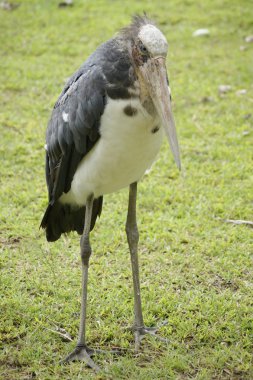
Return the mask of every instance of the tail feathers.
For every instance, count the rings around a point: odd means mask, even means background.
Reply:
[[[55,241],[59,239],[62,233],[67,233],[71,231],[76,231],[80,236],[83,232],[85,217],[85,206],[78,208],[74,208],[66,204],[62,204],[57,201],[53,204],[49,204],[43,217],[40,227],[46,230],[46,237],[49,242]],[[91,231],[94,227],[97,216],[101,216],[103,197],[98,197],[100,198],[94,200],[93,205],[91,224]]]

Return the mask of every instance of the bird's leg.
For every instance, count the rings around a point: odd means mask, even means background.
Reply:
[[[156,335],[158,328],[154,327],[146,327],[144,323],[142,311],[139,274],[138,251],[138,246],[139,236],[136,217],[136,210],[137,188],[137,181],[136,183],[131,184],[129,190],[129,198],[128,211],[126,225],[126,231],[129,247],[131,259],[132,273],[133,278],[134,298],[134,313],[135,319],[133,328],[135,336],[135,350],[138,351],[141,343],[141,339],[147,334],[154,335],[158,339],[164,342],[167,342],[167,340]]]
[[[134,316],[135,318],[133,327],[135,332],[135,346],[136,350],[139,349],[140,343],[140,331],[144,328],[144,324],[142,312],[141,298],[140,289],[139,272],[138,255],[138,247],[139,235],[136,218],[136,209],[137,187],[137,182],[131,184],[129,190],[129,198],[128,211],[126,225],[126,231],[129,248],[130,252],[131,260],[133,281],[134,295]]]
[[[88,272],[89,260],[91,253],[91,248],[89,240],[91,220],[92,215],[93,199],[93,195],[88,197],[86,204],[85,218],[85,222],[83,234],[80,241],[81,254],[82,270],[82,288],[81,311],[80,324],[78,337],[78,341],[76,347],[73,352],[68,355],[62,362],[64,363],[77,360],[84,361],[90,367],[97,371],[100,369],[91,358],[91,357],[94,352],[94,350],[88,348],[86,344],[85,334],[86,332],[86,319],[87,297]]]
[[[84,361],[88,366],[92,368],[96,371],[100,370],[99,366],[93,361],[91,357],[95,354],[105,354],[109,353],[116,354],[121,354],[123,353],[119,350],[106,351],[101,349],[92,349],[87,346],[86,341],[86,321],[87,299],[88,270],[89,264],[89,259],[92,252],[90,243],[89,238],[92,213],[93,201],[93,194],[86,200],[85,222],[83,234],[80,241],[81,254],[82,272],[82,288],[81,309],[80,324],[79,328],[78,341],[76,347],[61,363],[65,363],[73,361]]]

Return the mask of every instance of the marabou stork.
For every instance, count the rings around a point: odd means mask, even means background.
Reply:
[[[53,242],[60,238],[61,234],[71,231],[76,231],[81,235],[82,289],[81,316],[77,348],[63,361],[82,360],[97,371],[98,367],[91,358],[93,351],[86,345],[85,332],[88,268],[91,251],[89,236],[102,209],[103,196],[129,185],[129,200],[126,224],[126,231],[131,257],[134,294],[134,322],[135,348],[139,349],[141,338],[148,333],[154,333],[153,329],[145,327],[142,314],[137,247],[139,239],[136,218],[137,183],[154,161],[161,146],[164,132],[167,136],[176,164],[180,169],[180,157],[176,131],[171,108],[171,99],[166,67],[166,58],[168,46],[165,36],[146,16],[135,16],[129,26],[121,30],[115,37],[100,45],[68,81],[55,105],[48,125],[46,137],[46,177],[49,199],[49,203],[41,223],[46,232],[47,241]]]

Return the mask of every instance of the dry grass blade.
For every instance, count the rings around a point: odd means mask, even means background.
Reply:
[[[239,220],[227,219],[223,219],[224,222],[229,223],[235,224],[238,225],[246,225],[252,228],[253,228],[253,221],[245,220]]]
[[[46,328],[45,326],[45,329],[59,335],[62,339],[63,341],[68,342],[72,342],[73,340],[70,334],[63,329],[58,327],[56,329]]]

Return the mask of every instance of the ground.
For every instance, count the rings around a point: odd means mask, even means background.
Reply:
[[[250,225],[229,223],[228,219],[252,220],[253,110],[252,62],[253,44],[244,39],[253,34],[252,5],[251,0],[161,1],[74,1],[72,6],[58,7],[59,0],[12,0],[18,7],[11,10],[0,8],[0,90],[1,104],[0,121],[1,143],[0,212],[1,274],[0,335],[1,339],[0,378],[4,380],[107,379],[151,380],[156,379],[253,379],[252,348],[252,271],[253,231]],[[168,69],[173,98],[173,106],[182,154],[182,173],[178,172],[165,140],[157,162],[139,185],[138,202],[138,217],[140,237],[141,286],[146,324],[151,326],[167,321],[160,333],[171,341],[164,345],[147,337],[142,353],[133,353],[133,338],[129,328],[133,320],[133,297],[129,255],[124,229],[127,206],[127,189],[105,197],[103,213],[92,235],[93,255],[91,259],[88,304],[88,340],[91,346],[107,348],[120,347],[127,349],[122,357],[102,356],[95,359],[102,368],[101,374],[95,374],[81,362],[60,367],[59,362],[74,346],[79,323],[80,279],[79,240],[74,233],[53,244],[46,243],[44,233],[38,228],[47,203],[44,173],[44,136],[51,109],[66,80],[101,42],[109,38],[120,28],[129,23],[131,14],[145,11],[157,21],[169,41]],[[193,32],[200,28],[208,28],[210,36],[192,37]],[[65,342],[58,329],[70,334],[74,342]],[[227,92],[219,91],[219,85],[231,86]]]

